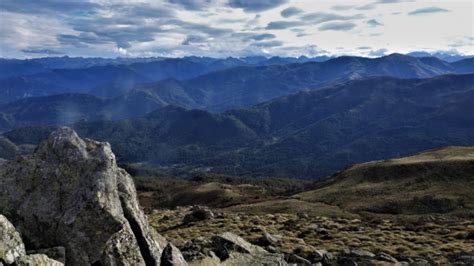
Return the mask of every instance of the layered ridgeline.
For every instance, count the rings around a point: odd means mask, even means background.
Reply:
[[[304,90],[321,88],[325,86],[375,76],[391,76],[401,78],[426,78],[449,73],[465,73],[474,72],[474,59],[468,59],[452,63],[448,63],[435,58],[416,58],[395,54],[389,56],[373,59],[354,57],[341,57],[322,62],[311,62],[300,64],[284,64],[284,60],[272,60],[283,64],[271,64],[260,66],[250,66],[244,62],[239,63],[234,60],[218,61],[202,66],[203,62],[171,59],[156,62],[138,63],[128,65],[96,66],[88,68],[52,70],[53,74],[49,72],[35,74],[28,77],[12,77],[7,79],[18,79],[20,83],[0,79],[1,98],[3,102],[14,101],[0,106],[0,131],[27,125],[69,124],[81,120],[114,120],[143,115],[168,104],[189,108],[195,108],[213,111],[220,111],[251,106],[278,97]],[[209,73],[191,79],[177,80],[219,69],[225,70]],[[176,78],[153,83],[142,84],[167,77]],[[174,70],[168,70],[173,63]],[[105,99],[97,96],[111,96]],[[219,67],[211,66],[219,63]]]
[[[239,66],[248,66],[282,64],[312,62],[325,61],[327,57],[308,58],[304,57],[296,58],[287,58],[275,57],[271,58],[259,57],[231,58],[220,59],[203,57],[166,58],[116,58],[118,59],[57,57],[55,58],[42,58],[25,60],[9,59],[0,59],[0,86],[2,90],[0,94],[0,103],[9,102],[27,97],[52,95],[62,93],[86,93],[98,96],[117,96],[131,89],[138,84],[152,82],[167,79],[188,79],[211,72]]]
[[[436,147],[452,145],[474,145],[474,74],[441,76],[429,79],[402,79],[378,77],[331,86],[318,90],[302,92],[270,101],[248,109],[233,110],[221,113],[212,113],[200,110],[188,110],[178,107],[168,106],[142,117],[117,121],[81,122],[73,125],[83,136],[110,141],[121,162],[132,163],[145,162],[174,173],[187,172],[191,170],[208,171],[237,175],[263,176],[320,177],[333,173],[349,164],[398,156]],[[45,136],[52,128],[35,127],[11,131],[3,135],[18,144],[33,143]]]

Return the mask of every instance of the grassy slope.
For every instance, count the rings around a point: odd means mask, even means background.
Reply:
[[[295,195],[294,198],[310,202],[323,202],[331,205],[335,205],[350,211],[368,211],[378,213],[401,214],[450,213],[464,213],[474,210],[474,196],[471,191],[474,186],[474,147],[449,147],[420,153],[416,155],[397,159],[370,162],[353,166],[335,175],[328,179],[316,184],[316,189]]]

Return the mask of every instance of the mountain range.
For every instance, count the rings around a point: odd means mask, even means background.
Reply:
[[[390,77],[374,77],[327,86],[316,90],[303,91],[262,103],[250,108],[229,110],[221,113],[214,113],[203,110],[190,110],[175,106],[166,106],[141,117],[112,121],[78,122],[72,126],[83,136],[111,142],[121,163],[147,163],[170,173],[185,173],[195,171],[207,171],[237,175],[319,178],[341,169],[349,164],[398,156],[436,147],[452,145],[473,145],[474,139],[474,74],[437,76],[429,79],[402,79]],[[34,127],[16,130],[3,134],[17,144],[32,143],[44,137],[52,127]]]
[[[446,74],[460,74],[474,72],[474,59],[465,59],[451,64],[435,58],[415,58],[398,54],[374,59],[355,57],[342,57],[320,62],[314,62],[250,66],[224,62],[235,62],[246,63],[236,59],[216,60],[206,63],[208,67],[202,67],[204,59],[169,59],[158,61],[133,63],[128,65],[100,65],[84,68],[54,70],[25,77],[12,77],[1,80],[0,84],[4,89],[0,92],[5,103],[0,106],[0,132],[20,126],[37,125],[71,124],[81,120],[116,120],[144,115],[158,108],[170,105],[213,111],[224,111],[237,108],[246,108],[279,97],[305,90],[315,90],[329,85],[376,76],[388,76],[400,78],[426,78]],[[207,71],[211,72],[189,79],[185,78]],[[145,82],[156,79],[166,79],[156,82]],[[70,81],[76,88],[67,85]]]

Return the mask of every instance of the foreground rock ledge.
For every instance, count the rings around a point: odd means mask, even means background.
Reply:
[[[117,167],[115,157],[109,144],[81,138],[70,128],[61,128],[50,135],[49,139],[41,144],[33,155],[6,162],[0,167],[0,213],[6,216],[21,234],[27,250],[34,250],[65,247],[66,264],[71,265],[101,264],[106,265],[159,265],[163,249],[167,244],[165,240],[149,226],[145,216],[138,204],[135,187],[131,178],[123,169]]]

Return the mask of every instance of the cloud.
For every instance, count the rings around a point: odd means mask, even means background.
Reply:
[[[205,8],[210,6],[215,1],[211,0],[168,0],[166,1],[172,4],[178,5],[187,10],[200,10],[205,9]]]
[[[347,31],[352,29],[356,26],[354,23],[348,22],[328,22],[319,27],[318,29],[322,31],[332,30],[337,31]]]
[[[175,17],[176,13],[173,9],[163,7],[159,7],[153,6],[149,4],[141,4],[139,5],[114,5],[109,7],[109,9],[113,10],[115,14],[120,13],[122,17],[132,18],[136,17],[141,18],[168,18]]]
[[[190,35],[186,37],[186,38],[182,43],[182,45],[187,45],[198,44],[205,43],[209,38],[205,36],[195,35]]]
[[[45,13],[58,15],[69,14],[73,13],[82,16],[86,16],[95,13],[98,8],[99,10],[100,5],[86,1],[74,1],[52,0],[31,1],[23,0],[0,0],[0,10],[18,13],[35,14],[43,14]]]
[[[408,13],[408,15],[414,16],[417,15],[423,15],[428,14],[439,13],[450,12],[449,10],[437,7],[425,7],[427,8],[423,8],[417,9]]]
[[[281,5],[285,4],[289,1],[287,0],[229,0],[229,6],[235,8],[241,8],[245,10],[243,11],[250,12],[258,12],[267,10],[272,9]]]
[[[373,49],[371,47],[367,46],[359,46],[361,47],[357,47],[356,49],[361,50],[368,50]]]
[[[305,15],[301,17],[301,19],[307,22],[309,22],[313,24],[317,24],[330,21],[338,20],[343,21],[348,20],[359,19],[364,17],[363,15],[359,14],[351,16],[347,16],[339,15],[331,13],[317,12],[313,12],[315,13],[310,13]]]
[[[338,5],[331,7],[331,9],[339,11],[342,11],[349,10],[355,7],[354,5]]]
[[[252,44],[253,46],[260,47],[266,47],[264,48],[273,47],[278,47],[283,45],[283,42],[281,41],[276,40],[272,41],[258,42]]]
[[[368,54],[368,56],[373,57],[378,57],[386,55],[387,51],[387,49],[383,48],[382,49],[374,50],[370,51]]]
[[[264,33],[265,34],[261,34],[253,35],[249,36],[247,39],[258,41],[266,40],[270,39],[274,39],[276,36],[274,34]]]
[[[383,24],[374,19],[370,19],[372,20],[368,20],[367,23],[369,26],[373,27],[382,26]]]
[[[270,22],[266,27],[267,30],[281,30],[299,26],[303,25],[305,24],[299,21],[273,21],[275,22]]]
[[[24,53],[32,54],[36,54],[53,55],[57,55],[64,54],[64,53],[54,50],[45,48],[26,48],[28,49],[24,49],[20,50]]]
[[[302,13],[303,11],[302,9],[295,7],[290,7],[285,9],[280,12],[281,16],[286,18]]]
[[[411,2],[415,2],[415,0],[377,0],[377,1],[360,6],[359,6],[354,9],[361,10],[370,10],[376,8],[377,5],[382,4],[391,4],[398,3]]]
[[[407,2],[415,2],[415,0],[379,0],[375,3],[384,4],[400,3]]]

